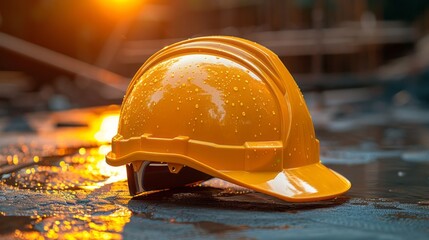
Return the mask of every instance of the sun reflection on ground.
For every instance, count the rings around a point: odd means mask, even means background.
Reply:
[[[117,190],[107,190],[126,184],[120,182],[127,180],[126,167],[111,167],[105,161],[105,156],[111,149],[110,141],[117,131],[119,114],[115,112],[108,112],[93,120],[88,131],[88,141],[96,142],[85,147],[79,147],[72,151],[70,155],[64,154],[60,156],[44,160],[44,154],[40,153],[31,159],[35,164],[14,173],[10,174],[10,178],[2,180],[5,184],[9,184],[17,189],[27,189],[45,194],[47,198],[36,201],[36,205],[46,206],[45,201],[53,204],[50,208],[53,214],[34,212],[31,228],[17,229],[13,234],[14,238],[27,239],[120,239],[125,224],[129,222],[132,212],[124,206],[110,203],[108,199],[111,194],[118,194]],[[25,156],[10,153],[6,158],[8,164],[16,165],[25,160]],[[71,204],[63,205],[65,195]],[[37,229],[32,225],[38,225]]]
[[[107,184],[119,181],[123,181],[127,179],[127,175],[126,170],[124,166],[115,167],[108,165],[104,159],[104,157],[107,153],[111,151],[111,145],[102,145],[98,148],[98,152],[102,157],[103,155],[103,160],[97,163],[97,167],[101,175],[110,177],[103,184]]]
[[[111,145],[103,143],[110,143],[112,138],[116,135],[118,127],[119,119],[119,113],[110,113],[102,115],[100,122],[98,131],[96,132],[94,136],[97,141],[102,144],[98,148],[97,152],[92,151],[89,153],[97,159],[94,163],[94,168],[100,175],[109,177],[105,181],[97,183],[91,186],[85,186],[86,189],[95,189],[107,184],[126,180],[127,176],[125,167],[113,167],[109,165],[105,162],[105,156],[111,149]],[[81,151],[85,154],[86,151]]]
[[[121,237],[120,233],[122,232],[124,225],[130,221],[131,211],[124,207],[121,208],[106,216],[95,216],[85,215],[83,216],[75,215],[71,221],[65,220],[59,220],[53,219],[45,224],[43,229],[47,231],[46,237],[56,239],[58,238],[63,239],[120,239]]]
[[[116,135],[118,127],[119,119],[119,114],[115,113],[111,113],[113,114],[107,114],[101,117],[101,120],[99,124],[96,124],[98,128],[98,130],[95,134],[94,136],[97,141],[101,143],[110,143],[112,138]]]
[[[117,167],[113,167],[109,165],[105,162],[105,152],[110,150],[110,145],[102,145],[97,149],[89,149],[89,154],[85,156],[80,157],[86,158],[85,162],[89,163],[84,171],[88,171],[88,175],[97,175],[102,176],[107,178],[101,181],[88,181],[86,185],[81,185],[80,188],[89,190],[93,190],[101,187],[107,184],[110,184],[115,182],[122,181],[126,180],[127,178],[126,170],[124,166]]]
[[[113,205],[105,199],[110,194],[108,189],[104,196],[98,195],[97,191],[103,192],[107,190],[96,190],[104,186],[112,187],[110,184],[126,180],[126,171],[124,167],[112,167],[106,164],[104,157],[110,149],[110,145],[100,145],[99,147],[85,148],[79,148],[76,154],[63,158],[57,162],[42,166],[38,166],[25,169],[15,175],[14,179],[18,188],[28,188],[43,192],[49,198],[42,201],[50,201],[56,205],[52,207],[57,214],[50,215],[35,213],[33,224],[37,224],[40,227],[21,230],[17,230],[13,233],[14,238],[25,239],[120,239],[124,227],[130,220],[132,212],[124,206],[117,204]],[[69,205],[62,207],[61,201],[57,202],[49,199],[61,195],[60,200],[65,196],[76,205]]]

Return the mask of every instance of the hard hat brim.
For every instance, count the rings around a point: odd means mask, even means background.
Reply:
[[[351,185],[349,181],[344,177],[336,172],[328,168],[321,163],[317,163],[290,169],[285,169],[279,172],[257,172],[235,171],[219,171],[220,178],[251,189],[291,202],[308,202],[329,199],[340,195],[350,189]]]
[[[174,163],[183,164],[212,176],[217,177],[222,179],[253,190],[267,194],[289,202],[309,202],[330,199],[340,195],[350,189],[351,185],[346,178],[325,166],[320,162],[299,167],[280,170],[281,171],[258,171],[254,172],[244,171],[219,170],[206,165],[186,156],[174,154],[164,154],[143,152],[135,152],[125,156],[117,157],[113,153],[109,153],[106,157],[107,163],[114,166],[118,166],[135,161],[140,161],[144,159],[157,162]]]

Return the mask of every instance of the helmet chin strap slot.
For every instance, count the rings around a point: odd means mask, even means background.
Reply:
[[[183,165],[179,164],[172,163],[168,163],[168,167],[170,172],[176,174],[180,172],[180,171],[183,167]]]

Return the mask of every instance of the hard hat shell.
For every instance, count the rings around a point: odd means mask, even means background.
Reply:
[[[350,182],[342,176],[324,166],[319,159],[319,143],[316,138],[311,118],[302,95],[296,83],[286,68],[275,54],[261,45],[241,38],[222,36],[210,36],[186,40],[169,46],[161,50],[148,59],[135,75],[127,90],[121,109],[118,133],[112,140],[112,150],[106,157],[107,163],[114,166],[145,161],[169,163],[170,172],[178,172],[184,165],[208,174],[260,192],[293,202],[313,201],[331,198],[343,193],[351,187]]]

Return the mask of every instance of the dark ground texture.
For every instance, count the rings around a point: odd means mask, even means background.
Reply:
[[[351,127],[339,130],[335,128],[318,128],[318,137],[321,142],[321,160],[330,167],[347,177],[352,183],[352,189],[344,195],[332,200],[312,203],[298,204],[289,203],[224,182],[218,179],[209,180],[201,185],[148,193],[133,198],[129,196],[123,168],[111,168],[104,163],[104,154],[109,147],[91,140],[90,126],[84,122],[99,114],[102,110],[89,109],[59,114],[41,114],[25,117],[34,131],[2,133],[0,143],[0,238],[19,238],[23,239],[62,238],[186,239],[191,238],[219,239],[429,239],[429,126],[427,122],[398,122],[386,117],[384,122],[372,123],[361,119],[371,119],[370,115],[361,117],[353,123],[347,122]],[[11,127],[6,119],[1,122],[2,126]],[[346,122],[336,122],[343,127]],[[79,119],[79,123],[68,120]]]

